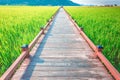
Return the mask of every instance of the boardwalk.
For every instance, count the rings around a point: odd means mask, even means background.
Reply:
[[[41,45],[39,45],[39,41],[35,46],[31,52],[31,63],[29,58],[25,60],[18,70],[16,72],[12,78],[12,80],[113,80],[111,76],[107,71],[103,65],[99,60],[94,57],[94,53],[87,43],[78,32],[72,23],[67,16],[67,15],[63,9],[60,9],[53,22],[50,26],[50,28],[46,34],[45,38],[42,41]],[[36,54],[33,56],[34,52]],[[27,64],[28,62],[29,64],[29,65]],[[38,47],[38,49],[36,48]],[[37,49],[37,52],[36,50]]]

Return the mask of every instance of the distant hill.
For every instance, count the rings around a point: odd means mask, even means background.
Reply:
[[[80,5],[72,2],[73,1],[67,0],[0,0],[0,5],[38,5],[45,6],[49,5],[54,6],[78,6]]]

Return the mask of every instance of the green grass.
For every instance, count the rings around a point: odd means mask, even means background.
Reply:
[[[56,11],[59,8],[57,7],[41,7],[35,6],[37,7],[23,6],[0,6],[0,76],[5,72],[7,68],[11,65],[20,54],[21,52],[21,45],[25,44],[29,44],[34,38],[38,33],[40,31],[40,27],[45,25],[47,22],[52,16]]]
[[[116,68],[120,73],[120,7],[65,7],[65,8],[70,14],[75,21],[76,19],[76,21],[80,27],[83,27],[85,32],[88,36],[95,44],[95,45],[99,45],[99,44],[103,46],[104,46],[103,54],[107,57],[107,58]]]

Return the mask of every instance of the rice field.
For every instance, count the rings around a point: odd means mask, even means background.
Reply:
[[[103,53],[107,58],[116,68],[120,73],[120,7],[65,7],[65,8],[76,22],[77,22],[80,27],[83,27],[85,32],[88,36],[95,44],[96,45],[102,45],[104,48]]]
[[[33,6],[35,7],[27,6],[0,6],[0,77],[9,66],[13,63],[16,58],[20,55],[21,51],[21,46],[24,44],[29,44],[34,38],[40,30],[40,27],[43,27],[56,11],[59,8],[57,7],[43,7]]]

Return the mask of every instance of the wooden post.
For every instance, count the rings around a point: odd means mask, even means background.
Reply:
[[[21,50],[22,52],[27,51],[28,51],[28,46],[29,45],[26,44],[22,45]],[[26,56],[27,57],[29,57],[29,51]]]
[[[44,28],[43,27],[39,28],[42,30],[42,34],[44,34]]]
[[[102,52],[103,48],[103,46],[99,45],[97,47],[97,51],[100,52]]]
[[[83,27],[80,28],[83,32],[84,28]]]

